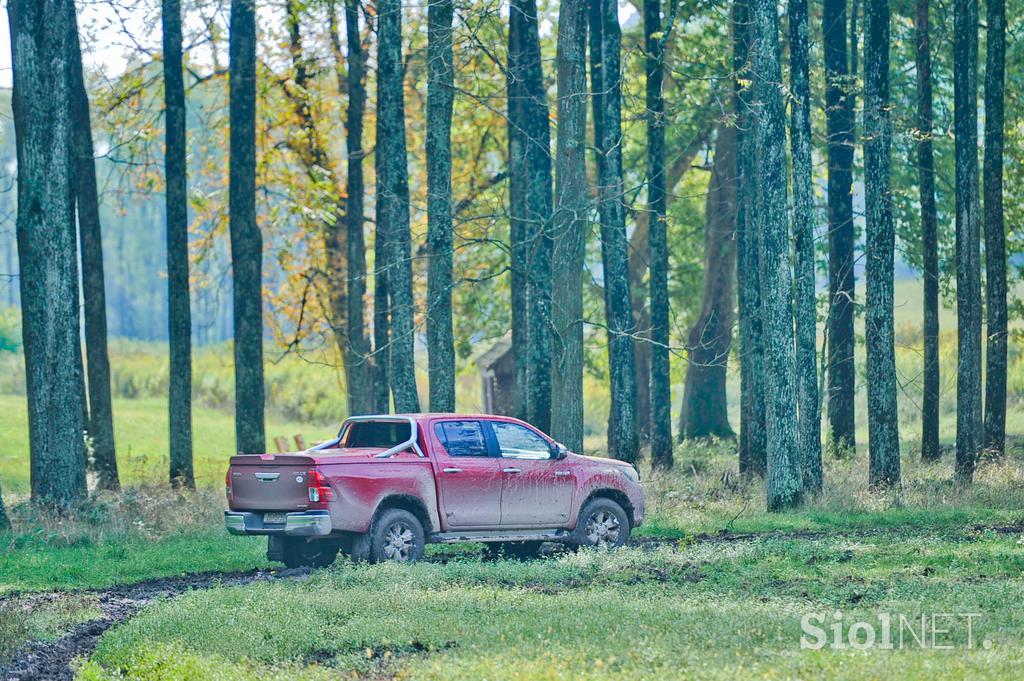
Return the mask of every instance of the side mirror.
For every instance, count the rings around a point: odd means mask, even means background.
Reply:
[[[551,460],[558,460],[563,459],[567,456],[568,452],[566,447],[560,443],[555,442],[551,446]]]

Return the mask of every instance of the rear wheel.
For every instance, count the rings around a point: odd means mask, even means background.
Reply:
[[[624,544],[629,537],[630,527],[628,516],[621,506],[613,500],[606,498],[596,498],[587,503],[581,511],[572,538],[572,544],[581,547],[609,548],[616,548]]]
[[[421,522],[411,513],[402,509],[387,509],[376,519],[370,531],[369,559],[373,562],[393,561],[398,562],[411,562],[420,559],[423,555],[425,543],[425,534]]]
[[[531,558],[537,555],[543,543],[542,541],[521,541],[517,542],[493,542],[487,544],[488,555],[492,558],[523,559]]]
[[[303,538],[288,537],[283,539],[282,554],[282,561],[288,568],[309,567],[319,568],[331,565],[336,559],[339,549],[338,543],[334,541],[322,540],[307,540]]]

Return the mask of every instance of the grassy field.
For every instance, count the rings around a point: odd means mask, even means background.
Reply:
[[[165,481],[169,463],[166,401],[158,398],[137,399],[114,399],[114,410],[119,472],[122,483],[132,485]],[[0,394],[0,479],[5,494],[22,495],[29,491],[28,430],[25,397]],[[227,460],[234,452],[234,426],[232,416],[220,410],[204,408],[197,404],[193,413],[195,473],[200,483],[208,486],[221,483]],[[310,443],[334,435],[338,427],[285,421],[270,416],[267,423],[267,434],[272,439],[277,436],[291,437],[299,433]]]

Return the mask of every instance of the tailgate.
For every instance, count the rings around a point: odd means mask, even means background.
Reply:
[[[309,457],[276,456],[271,460],[255,457],[233,457],[230,471],[232,491],[231,508],[235,510],[273,510],[290,511],[303,510],[309,507],[308,472],[315,464]]]

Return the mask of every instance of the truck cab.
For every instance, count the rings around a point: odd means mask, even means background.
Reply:
[[[411,414],[351,417],[344,422],[336,438],[305,451],[285,454],[240,455],[232,457],[226,478],[228,502],[224,523],[232,535],[268,535],[268,557],[290,566],[330,564],[341,550],[356,560],[416,560],[422,556],[425,545],[432,542],[483,542],[495,553],[520,556],[534,554],[545,540],[580,546],[617,547],[643,519],[644,499],[637,469],[624,462],[575,454],[525,422],[504,416],[455,414]]]

